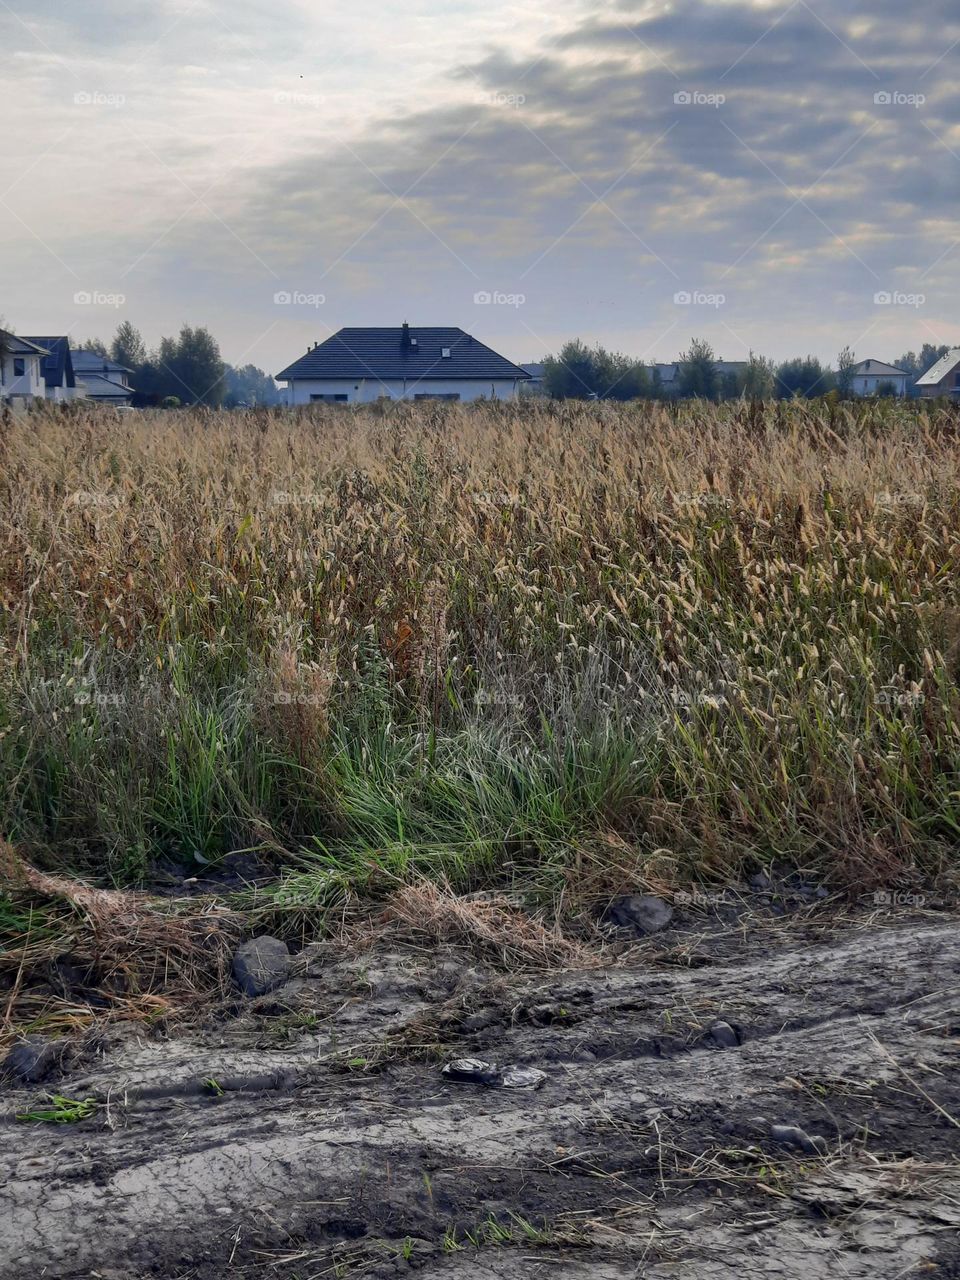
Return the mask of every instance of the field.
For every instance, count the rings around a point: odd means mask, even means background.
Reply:
[[[952,405],[819,402],[441,405],[247,412],[48,412],[0,420],[0,1051],[28,1032],[57,1043],[56,1093],[11,1089],[5,1114],[10,1233],[0,1227],[0,1277],[41,1256],[57,1275],[261,1276],[445,1275],[461,1280],[638,1275],[717,1278],[756,1274],[886,1276],[957,1265],[940,1234],[956,1224],[958,1099],[947,1064],[957,1034],[955,897],[960,809],[960,415]],[[288,941],[295,957],[283,994],[240,1000],[229,975],[237,941],[266,932]],[[439,1083],[438,1065],[456,1052],[546,1068],[542,1090],[489,1092]],[[610,902],[641,893],[672,905],[673,919],[655,938],[609,917]],[[788,1121],[820,1139],[807,1149],[775,1134]],[[871,1236],[872,1212],[896,1216],[899,1235]],[[734,1041],[710,1040],[719,1018]]]

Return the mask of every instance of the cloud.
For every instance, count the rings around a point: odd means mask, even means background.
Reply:
[[[178,33],[162,39],[156,65],[172,66],[176,50],[191,48],[169,76],[143,75],[125,115],[97,119],[95,132],[132,171],[110,177],[120,233],[98,257],[120,256],[133,294],[164,309],[173,297],[214,311],[193,317],[254,335],[273,325],[264,360],[279,363],[299,318],[272,313],[273,283],[326,293],[325,323],[383,323],[414,299],[426,320],[494,326],[515,356],[538,352],[574,333],[620,346],[643,344],[668,358],[692,330],[709,332],[732,359],[748,344],[778,355],[810,348],[824,356],[862,334],[888,358],[929,338],[960,339],[944,329],[956,291],[960,249],[952,246],[960,149],[955,81],[960,23],[952,2],[932,0],[915,19],[891,0],[801,0],[774,4],[735,0],[594,4],[558,11],[543,37],[506,40],[477,24],[507,17],[466,5],[458,15],[429,4],[420,19],[447,41],[458,20],[476,46],[437,76],[431,57],[403,38],[403,51],[365,75],[364,46],[385,58],[384,42],[338,14],[337,38],[318,63],[321,29],[297,0],[248,0],[230,8],[226,32],[212,4],[186,15],[184,2],[158,8],[142,39],[172,20]],[[73,34],[96,60],[120,37],[120,2],[99,6],[96,41],[72,15]],[[929,302],[922,314],[876,313],[874,292],[922,280]],[[528,297],[516,315],[474,314],[469,300],[480,285]],[[726,294],[722,310],[677,312],[678,285]],[[55,68],[33,60],[18,73],[32,95]],[[61,7],[43,3],[30,9],[37,23],[64,24]],[[95,182],[96,162],[80,181]]]

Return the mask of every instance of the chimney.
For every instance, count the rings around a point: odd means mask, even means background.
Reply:
[[[411,346],[410,328],[408,322],[404,321],[402,325],[401,336],[401,348],[404,350],[409,350]]]

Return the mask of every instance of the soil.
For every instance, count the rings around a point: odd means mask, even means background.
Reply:
[[[786,918],[648,938],[610,966],[541,974],[506,974],[453,947],[373,949],[350,957],[327,943],[302,951],[286,986],[258,999],[238,998],[203,1027],[175,1037],[122,1027],[66,1058],[43,1086],[4,1086],[0,1119],[0,1277],[97,1277],[101,1280],[422,1276],[426,1280],[618,1280],[622,1277],[679,1280],[960,1277],[960,932],[955,918],[928,914],[858,922]],[[541,1069],[547,1077],[539,1089],[449,1083],[439,1069],[458,1056]],[[63,1126],[17,1120],[50,1093],[98,1103],[87,1119]]]

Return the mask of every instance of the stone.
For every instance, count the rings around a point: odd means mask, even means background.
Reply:
[[[233,974],[238,985],[246,995],[258,996],[273,990],[285,982],[290,972],[292,960],[287,943],[268,934],[245,941],[237,950],[233,959]]]
[[[798,1149],[808,1154],[823,1154],[828,1150],[828,1145],[825,1139],[819,1135],[811,1136],[798,1126],[782,1124],[771,1124],[770,1129],[771,1137],[780,1144]]]
[[[724,1048],[739,1046],[739,1040],[736,1032],[730,1024],[724,1021],[718,1021],[710,1028],[710,1036],[716,1044]]]
[[[669,925],[673,917],[673,908],[660,898],[649,895],[626,895],[615,899],[609,904],[604,915],[605,920],[621,928],[630,928],[644,935],[650,935],[660,931]]]
[[[4,1074],[18,1079],[25,1083],[37,1083],[45,1079],[59,1062],[64,1045],[64,1042],[50,1041],[39,1035],[32,1035],[15,1044],[3,1060],[2,1069]]]

